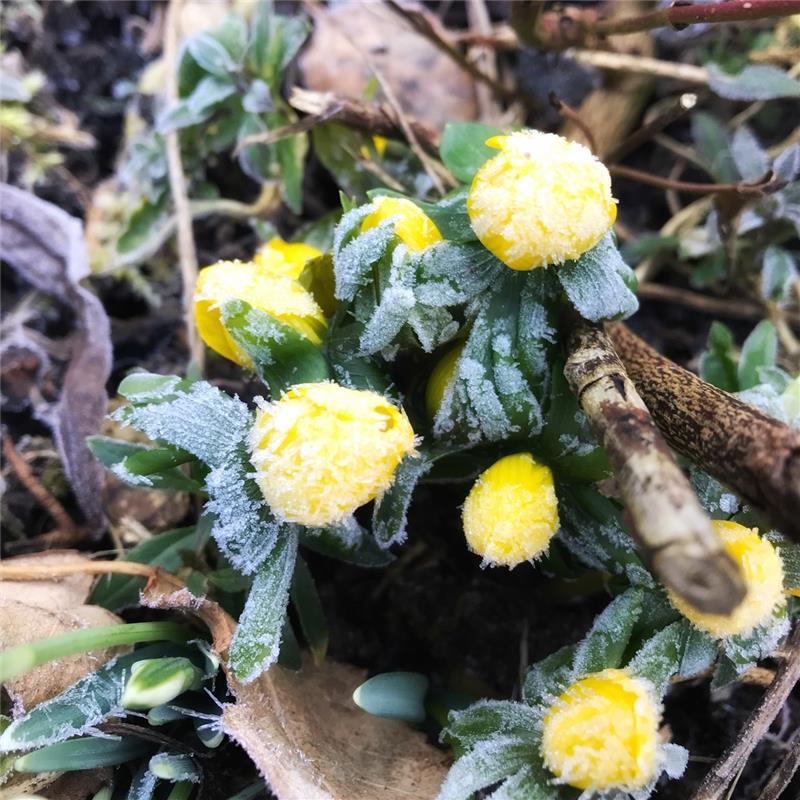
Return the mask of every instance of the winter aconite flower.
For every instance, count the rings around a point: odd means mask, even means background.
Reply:
[[[423,250],[432,245],[442,241],[442,236],[435,224],[416,204],[407,199],[384,196],[378,196],[372,203],[372,210],[362,221],[361,230],[365,231],[375,227],[385,220],[394,218],[394,233],[406,246],[409,250],[415,252]]]
[[[517,270],[528,270],[577,258],[596,244],[612,226],[616,218],[616,204],[611,194],[611,185],[609,171],[586,147],[557,135],[528,130],[490,138],[485,144],[499,149],[500,153],[487,161],[475,175],[468,195],[467,208],[473,229],[485,247],[508,266]]]
[[[754,628],[768,621],[774,611],[784,602],[783,591],[783,566],[780,556],[772,544],[758,535],[758,531],[730,521],[712,520],[712,524],[722,543],[724,549],[740,568],[747,590],[745,598],[729,616],[699,612],[671,592],[670,599],[674,606],[697,627],[715,637],[720,638],[749,633]]]
[[[382,396],[371,391],[350,389],[331,383],[314,383],[295,386],[279,400],[259,410],[251,435],[252,461],[257,470],[257,482],[272,511],[281,519],[310,526],[324,526],[342,521],[357,508],[374,499],[392,484],[395,470],[403,457],[414,451],[414,433],[404,412]]]
[[[524,561],[536,558],[546,550],[551,539],[559,527],[558,507],[552,472],[547,466],[537,463],[529,453],[520,453],[502,458],[481,474],[469,493],[463,508],[463,524],[468,546],[489,564],[513,567]]]
[[[200,270],[195,290],[194,301],[195,319],[200,336],[209,347],[221,355],[243,366],[250,366],[250,360],[234,341],[223,324],[220,314],[222,304],[227,300],[240,299],[290,327],[316,344],[320,343],[326,324],[323,312],[310,293],[293,278],[274,274],[269,268],[252,262],[222,261]]]
[[[443,401],[445,392],[455,375],[459,359],[464,347],[463,343],[454,347],[443,356],[433,369],[426,387],[425,398],[426,409],[430,419],[434,419]]]
[[[295,243],[289,243],[279,238],[274,238],[260,246],[253,257],[254,264],[266,269],[272,274],[296,279],[300,277],[307,262],[324,254],[315,247],[301,242]]]
[[[659,765],[659,727],[661,707],[650,684],[619,669],[609,669],[584,677],[572,684],[546,712],[543,722],[542,751],[546,766],[562,782],[579,789],[601,791],[613,789],[632,790],[644,787],[656,777]]]

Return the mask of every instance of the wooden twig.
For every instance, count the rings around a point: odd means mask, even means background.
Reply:
[[[573,323],[568,342],[568,355],[564,374],[610,460],[625,503],[631,527],[645,559],[665,585],[700,611],[719,614],[729,614],[744,597],[745,587],[736,565],[723,549],[688,480],[674,459],[606,334],[597,326],[577,318]]]
[[[330,120],[336,120],[349,127],[395,140],[405,141],[405,134],[403,128],[393,109],[384,104],[366,103],[329,92],[319,92],[296,87],[291,90],[288,101],[295,110],[317,116],[325,116]],[[426,123],[406,115],[406,122],[421,146],[429,155],[438,156],[439,136],[437,131]]]
[[[615,348],[654,419],[670,445],[749,502],[760,508],[780,531],[800,541],[800,430],[791,428],[704,381],[656,352],[622,323],[613,323],[607,330]]]
[[[565,119],[573,123],[582,133],[592,153],[597,153],[597,144],[591,129],[583,120],[579,112],[560,98],[553,90],[548,95],[550,105]]]
[[[759,796],[757,800],[779,800],[800,767],[800,729],[797,729],[787,743],[787,751],[773,774]]]
[[[722,316],[745,319],[762,319],[764,315],[764,309],[761,304],[743,299],[731,299],[714,297],[678,287],[669,285],[648,282],[640,284],[637,290],[639,297],[650,300],[661,301],[677,304],[714,316]]]
[[[611,175],[632,180],[662,188],[693,194],[732,194],[742,197],[761,198],[773,187],[780,188],[774,183],[771,172],[756,183],[743,182],[733,183],[687,182],[663,177],[630,167],[618,164],[611,164],[607,166]]]
[[[38,565],[26,564],[21,566],[7,562],[0,563],[0,580],[18,581],[45,580],[76,574],[120,574],[153,578],[157,577],[161,572],[160,568],[149,565],[130,561],[98,561],[81,562],[47,565]]]
[[[194,322],[193,303],[195,284],[197,279],[198,267],[186,181],[182,163],[178,130],[165,135],[169,183],[177,221],[178,246],[182,283],[182,295],[185,327],[191,360],[201,368],[204,362],[204,349]],[[178,29],[182,0],[170,0],[165,19],[163,56],[166,79],[166,95],[169,103],[178,103],[177,63]]]
[[[650,57],[634,54],[600,50],[588,50],[573,48],[566,51],[565,55],[580,63],[600,69],[616,72],[636,74],[669,79],[701,85],[708,85],[708,72],[705,68],[673,61],[665,61]]]
[[[706,775],[701,784],[693,796],[691,800],[719,800],[735,776],[742,768],[754,749],[764,736],[800,678],[800,626],[797,626],[788,641],[786,657],[779,669],[774,680],[766,692],[757,708],[751,713],[738,737]]]
[[[86,538],[86,533],[78,527],[62,505],[44,486],[35,476],[27,463],[17,451],[9,434],[3,433],[2,438],[2,448],[4,456],[22,484],[47,512],[52,518],[58,527],[59,539],[61,543],[76,543]]]

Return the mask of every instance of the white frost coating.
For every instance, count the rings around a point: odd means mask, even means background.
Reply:
[[[118,478],[122,481],[131,485],[145,487],[153,487],[153,480],[146,475],[141,475],[133,473],[125,467],[123,460],[114,464],[110,467],[110,471]]]
[[[579,456],[588,455],[595,449],[595,445],[589,442],[581,441],[578,437],[568,434],[561,434],[558,438],[559,443],[563,446],[560,455],[562,457],[573,454]]]
[[[790,622],[785,605],[779,608],[771,620],[745,635],[733,636],[722,640],[722,647],[725,654],[735,663],[737,672],[741,673],[761,659],[773,652],[788,633],[790,628]]]
[[[152,439],[161,440],[185,450],[213,467],[221,465],[245,438],[251,423],[251,417],[246,405],[235,397],[231,397],[206,382],[196,382],[184,393],[175,395],[173,399],[143,406],[124,406],[112,416],[140,430]]]
[[[375,353],[390,345],[408,319],[409,314],[416,302],[413,291],[406,286],[396,285],[387,288],[384,292],[380,302],[373,315],[367,324],[360,338],[361,355],[367,355]]]
[[[459,324],[446,309],[425,306],[418,303],[409,314],[408,323],[416,335],[422,348],[425,352],[430,353],[438,347],[455,337],[459,329]]]
[[[244,683],[252,682],[277,659],[297,552],[298,538],[296,526],[283,528],[282,536],[270,559],[264,563],[255,577],[230,647],[230,664],[237,677]]]
[[[371,266],[383,256],[394,235],[394,219],[384,220],[375,227],[358,234],[344,245],[348,236],[371,211],[371,207],[367,205],[352,210],[344,215],[337,227],[334,235],[333,258],[335,277],[335,295],[337,299],[349,301],[353,299],[359,287],[367,282]]]
[[[254,572],[273,550],[280,527],[273,517],[257,486],[248,473],[244,463],[234,456],[225,464],[212,470],[207,477],[206,486],[210,498],[205,510],[215,516],[212,534],[219,547],[235,568],[246,575]]]
[[[463,749],[471,749],[488,737],[486,731],[491,730],[493,735],[512,736],[522,738],[535,733],[539,726],[540,716],[533,707],[520,702],[483,699],[474,703],[464,710],[450,712],[448,724],[442,734],[442,739],[446,736],[456,738]]]

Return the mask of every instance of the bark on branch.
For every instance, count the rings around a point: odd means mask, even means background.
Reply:
[[[702,612],[721,614],[730,613],[744,597],[745,589],[736,565],[724,551],[692,488],[660,434],[645,405],[627,374],[608,337],[600,327],[581,320],[574,324],[569,339],[569,353],[564,373],[595,433],[605,448],[615,472],[635,536],[646,559],[663,583]]]
[[[764,414],[727,393],[712,386],[658,353],[621,323],[614,323],[607,329],[614,346],[657,424],[670,444],[677,450],[750,503],[760,508],[780,531],[800,541],[800,432]]]

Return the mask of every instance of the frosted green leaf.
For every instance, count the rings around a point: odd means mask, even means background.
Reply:
[[[800,97],[800,83],[785,71],[775,66],[762,64],[748,65],[739,73],[732,75],[723,71],[716,64],[708,63],[707,68],[710,89],[718,95],[729,100],[749,102],[787,97]]]
[[[531,666],[526,676],[522,691],[523,700],[530,705],[542,708],[546,707],[567,688],[573,678],[573,664],[576,648],[573,644],[561,648],[551,655]]]
[[[734,133],[731,144],[731,151],[738,171],[742,179],[746,181],[755,181],[764,177],[769,168],[769,155],[761,146],[750,127],[742,124]]]
[[[764,253],[761,277],[761,294],[765,299],[777,301],[781,303],[785,302],[789,297],[791,287],[798,277],[798,269],[794,258],[790,252],[783,248],[775,245],[769,245]]]
[[[630,317],[638,308],[638,300],[627,284],[631,282],[632,272],[621,256],[614,242],[613,235],[609,233],[596,245],[577,259],[553,268],[570,301],[582,317],[593,322]]]
[[[295,526],[284,526],[272,555],[259,569],[256,574],[230,648],[230,665],[237,679],[245,683],[252,682],[273,663],[277,660],[297,550],[298,534]]]
[[[413,492],[418,482],[432,466],[432,462],[422,454],[405,456],[396,469],[392,485],[376,500],[373,513],[373,535],[380,546],[387,549],[393,544],[403,542],[406,537],[406,519]]]
[[[511,701],[481,700],[463,710],[450,712],[448,723],[441,735],[442,740],[455,744],[460,751],[469,751],[483,741],[498,735],[508,736],[520,739],[527,739],[535,743],[537,741],[541,718],[529,705]]]
[[[372,210],[368,204],[351,210],[345,213],[334,231],[333,258],[335,278],[335,295],[337,299],[349,301],[353,299],[359,287],[368,283],[372,266],[384,256],[394,236],[394,223],[392,219],[384,220],[375,227],[361,233],[359,229],[362,221]]]
[[[486,800],[560,800],[569,798],[572,794],[568,787],[558,786],[552,783],[552,778],[541,764],[529,764],[502,783],[500,787],[490,794]]]

